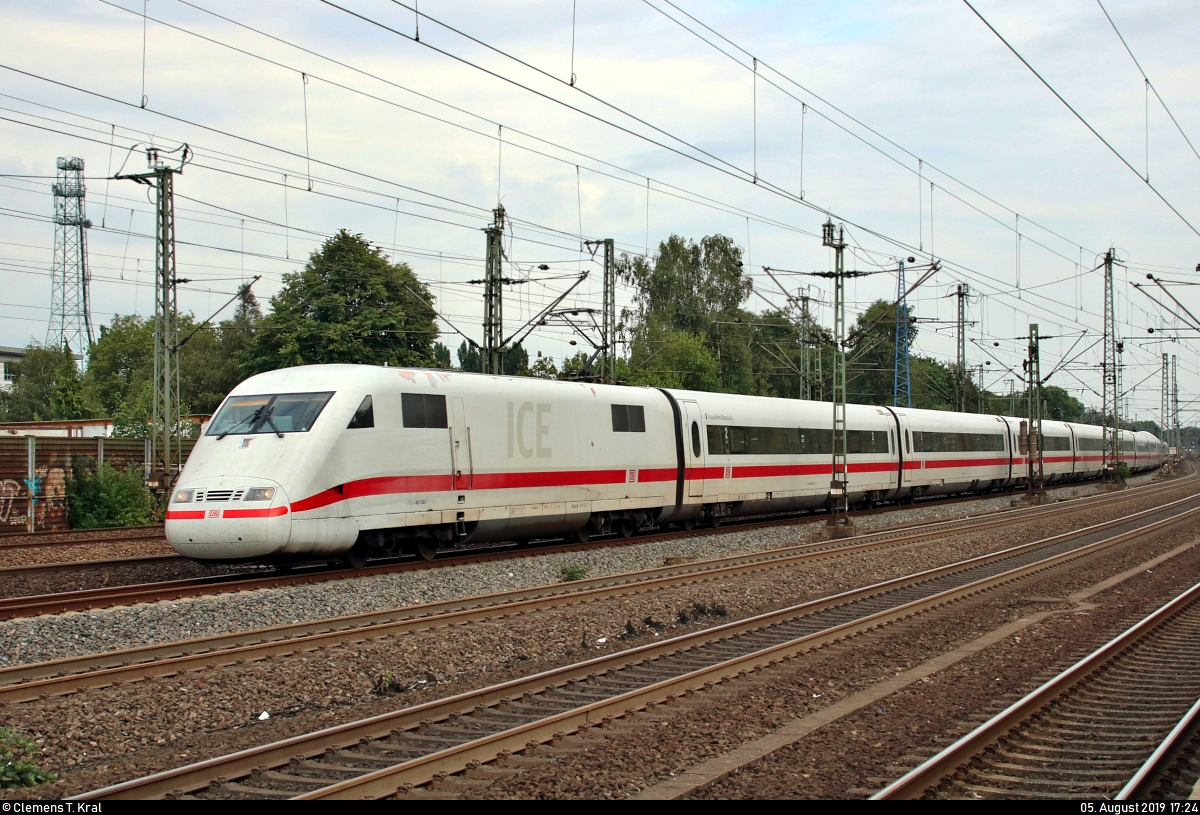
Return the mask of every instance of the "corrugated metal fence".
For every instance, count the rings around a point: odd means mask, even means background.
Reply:
[[[66,482],[72,473],[72,456],[80,455],[106,462],[120,470],[132,466],[145,470],[150,455],[149,440],[126,438],[63,438],[23,436],[19,437],[0,437],[0,534],[42,531],[60,531],[69,529],[66,501]],[[191,438],[183,441],[184,460],[196,442]]]

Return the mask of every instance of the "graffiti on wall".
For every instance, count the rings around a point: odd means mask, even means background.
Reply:
[[[12,479],[0,479],[0,525],[13,526],[25,526],[28,522],[28,502],[32,497],[35,524],[38,529],[66,527],[68,520],[66,493],[66,483],[71,471],[70,465],[50,465],[37,468],[33,479],[24,478],[19,481]]]
[[[11,479],[2,479],[0,483],[0,524],[26,524],[26,518],[24,514],[19,515],[15,520],[10,520],[15,506],[20,495],[22,487],[21,483]]]

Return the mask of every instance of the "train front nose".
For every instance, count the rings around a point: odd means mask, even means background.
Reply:
[[[262,561],[282,549],[290,539],[291,521],[287,496],[279,484],[265,479],[211,478],[177,484],[168,508],[165,526],[169,544],[182,555],[196,561],[221,563]]]

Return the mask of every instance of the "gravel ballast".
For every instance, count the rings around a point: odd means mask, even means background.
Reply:
[[[661,565],[666,557],[720,557],[809,542],[818,538],[824,517],[808,522],[754,530],[737,530],[690,539],[641,543],[493,562],[316,584],[272,588],[234,594],[0,622],[0,665],[14,665],[260,628],[292,622],[321,619],[550,584],[559,581],[563,566],[582,566],[591,577],[632,572]],[[995,512],[1011,506],[1008,496],[981,500],[965,505],[921,506],[859,518],[859,528],[863,530]],[[1057,488],[1052,497],[1067,498],[1091,494],[1098,488],[1093,483]]]
[[[322,619],[558,583],[564,566],[582,566],[590,577],[627,573],[661,566],[667,557],[713,558],[777,548],[816,540],[826,519],[822,515],[810,522],[700,536],[695,538],[647,542],[457,566],[195,598],[166,602],[0,621],[0,665],[17,665],[273,626],[288,623]],[[859,530],[977,515],[1009,508],[1012,499],[1007,496],[963,504],[911,508],[859,518]],[[1060,488],[1053,496],[1063,498],[1091,494],[1097,485],[1085,484]]]
[[[69,794],[193,761],[525,675],[607,651],[622,649],[812,598],[1061,531],[1060,527],[1082,525],[1079,518],[1040,522],[1037,530],[1012,526],[953,536],[950,540],[904,548],[902,557],[882,558],[876,553],[845,554],[797,568],[760,572],[469,625],[435,630],[318,652],[76,694],[8,707],[3,718],[15,728],[38,735],[47,765],[65,776],[53,794]],[[370,694],[371,681],[386,671],[410,692],[384,698]],[[1098,508],[1083,524],[1129,512],[1158,500],[1146,495],[1133,505]],[[191,602],[155,606],[187,614]],[[106,615],[62,615],[62,620]],[[270,711],[270,720],[256,721],[262,710]],[[698,603],[708,612],[696,614]]]

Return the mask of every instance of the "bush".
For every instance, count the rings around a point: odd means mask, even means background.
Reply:
[[[560,579],[564,582],[570,582],[580,580],[586,578],[587,574],[587,567],[579,565],[564,565],[560,571]]]
[[[1115,464],[1114,472],[1116,479],[1124,483],[1131,475],[1129,466],[1126,462],[1120,461]]]
[[[57,780],[57,774],[42,770],[34,760],[37,750],[36,744],[31,740],[22,736],[8,727],[0,727],[0,790],[22,786],[31,787],[44,782]]]
[[[104,461],[98,468],[94,459],[76,455],[72,461],[72,474],[66,485],[69,519],[72,528],[94,528],[147,525],[153,522],[153,498],[145,488],[141,470],[133,465],[121,471]]]

